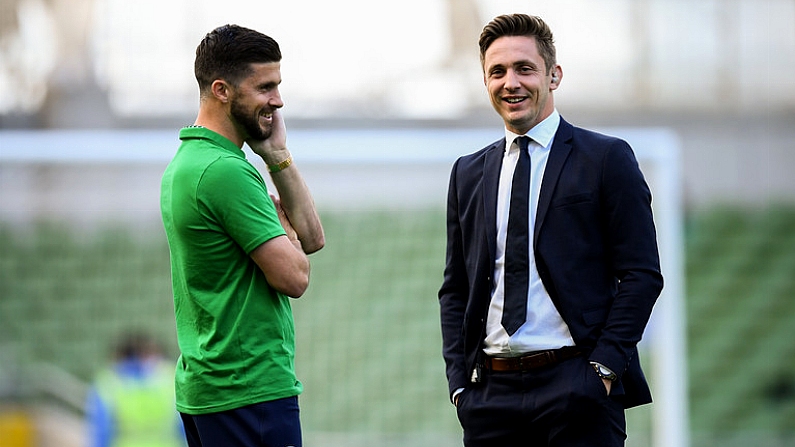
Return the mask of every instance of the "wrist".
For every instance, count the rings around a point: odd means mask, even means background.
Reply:
[[[285,160],[291,156],[291,152],[285,147],[278,148],[263,146],[259,146],[254,148],[254,152],[262,158],[266,165],[274,165],[279,163]]]
[[[271,173],[276,173],[285,169],[292,165],[293,161],[292,156],[288,153],[286,157],[280,161],[273,163],[269,163],[266,161],[267,170]]]

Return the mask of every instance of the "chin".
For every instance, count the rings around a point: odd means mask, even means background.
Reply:
[[[252,139],[259,140],[263,140],[267,139],[271,136],[272,130],[271,128],[265,128],[259,127],[255,129],[251,129],[249,133]]]
[[[526,129],[528,130],[532,127],[529,123],[529,121],[525,119],[519,120],[506,120],[506,125],[510,128],[519,130],[522,129]],[[523,132],[517,132],[520,133],[526,133],[526,130]]]

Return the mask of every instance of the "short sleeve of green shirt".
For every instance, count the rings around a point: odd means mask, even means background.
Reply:
[[[233,157],[221,157],[207,167],[197,187],[198,209],[210,222],[214,222],[234,239],[247,254],[271,238],[285,234],[280,222],[273,202],[268,193],[264,182],[260,175],[247,161]]]

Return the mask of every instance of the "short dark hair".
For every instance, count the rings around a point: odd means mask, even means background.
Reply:
[[[236,85],[251,72],[250,63],[260,63],[279,62],[282,58],[278,43],[270,37],[256,31],[236,25],[223,25],[208,33],[197,47],[194,68],[195,76],[199,85],[200,92],[206,92],[215,80],[222,79]]]
[[[522,14],[511,14],[496,17],[484,27],[479,39],[481,64],[484,63],[486,51],[494,41],[503,36],[520,36],[535,37],[538,50],[545,62],[547,71],[551,70],[556,64],[556,51],[552,32],[548,25],[539,17]]]

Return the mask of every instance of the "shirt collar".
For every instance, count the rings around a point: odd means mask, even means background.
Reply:
[[[552,113],[546,118],[528,131],[525,135],[529,137],[544,148],[549,148],[559,126],[560,120],[560,116],[557,110],[555,108]],[[510,149],[514,140],[520,135],[514,133],[507,129],[505,130],[506,142],[506,152]]]
[[[239,147],[230,140],[222,135],[216,132],[202,126],[189,126],[181,129],[179,135],[180,140],[197,139],[204,139],[209,140],[224,149],[237,155],[245,158],[245,155],[241,148]]]

